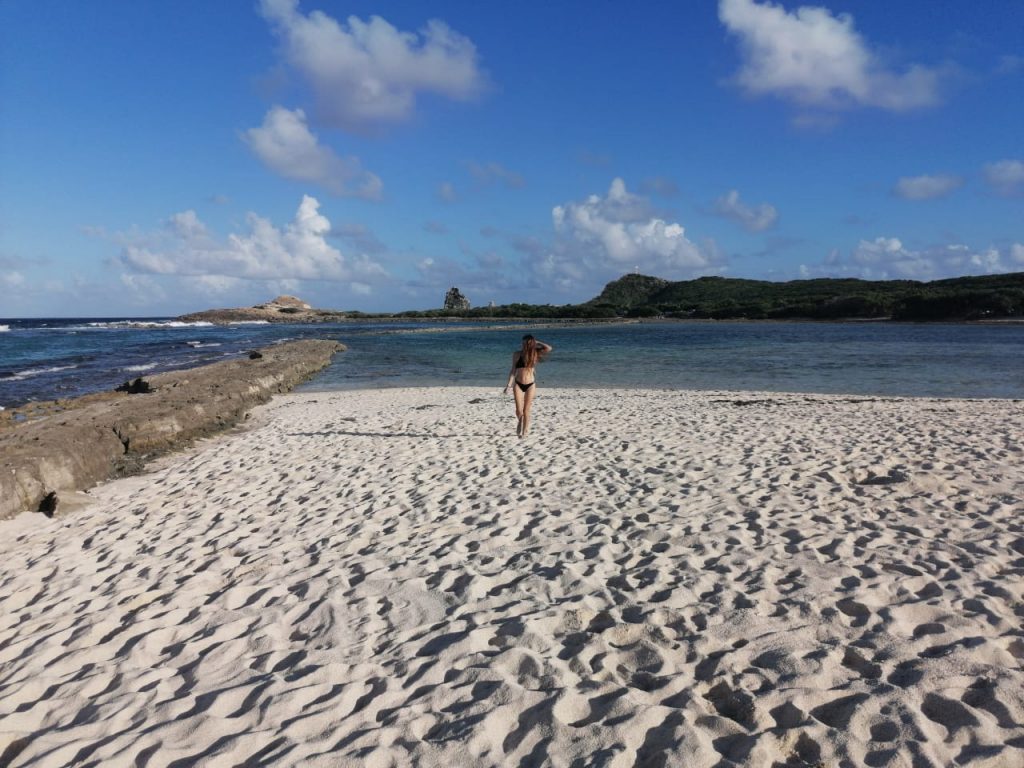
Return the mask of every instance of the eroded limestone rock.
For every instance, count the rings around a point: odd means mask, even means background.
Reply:
[[[143,396],[108,392],[61,402],[61,408],[24,423],[0,422],[0,520],[27,510],[38,510],[48,494],[84,489],[115,475],[126,466],[140,467],[148,457],[176,449],[198,438],[218,432],[238,422],[254,406],[269,400],[273,394],[286,392],[327,365],[335,353],[346,348],[336,341],[304,340],[260,349],[261,357],[230,360],[188,370],[155,375],[145,380],[151,390]]]

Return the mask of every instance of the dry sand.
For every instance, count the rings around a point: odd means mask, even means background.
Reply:
[[[540,766],[1022,766],[1024,756],[1024,402],[884,399],[769,394],[540,390],[533,435],[519,442],[509,400],[483,389],[436,388],[288,395],[258,410],[250,427],[163,460],[151,473],[95,488],[89,507],[54,521],[26,514],[0,527],[0,764],[19,766]]]

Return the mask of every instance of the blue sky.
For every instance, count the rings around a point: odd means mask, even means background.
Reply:
[[[929,279],[1024,269],[1024,6],[1017,0],[877,3],[864,0],[829,0],[829,6],[730,0],[685,3],[444,3],[269,0],[85,3],[7,0],[0,7],[0,316],[165,315],[214,306],[248,305],[288,292],[325,308],[373,310],[438,307],[448,286],[457,285],[474,302],[576,302],[594,297],[607,281],[636,270],[672,280],[711,274],[777,280],[819,276]]]

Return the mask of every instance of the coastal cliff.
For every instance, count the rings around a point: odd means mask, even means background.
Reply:
[[[8,419],[0,429],[0,520],[26,510],[54,511],[61,492],[85,489],[101,481],[140,467],[145,460],[236,424],[254,406],[269,400],[273,394],[286,392],[328,365],[333,355],[346,347],[335,341],[307,340],[267,347],[251,354],[249,358],[221,362],[193,369],[160,374],[135,382],[121,391],[90,395],[65,402],[45,417],[19,424]]]
[[[242,322],[301,323],[338,322],[349,317],[345,312],[313,308],[307,303],[295,297],[284,295],[264,304],[260,304],[250,307],[215,309],[201,311],[180,316],[178,320],[184,322],[208,322],[220,325]]]

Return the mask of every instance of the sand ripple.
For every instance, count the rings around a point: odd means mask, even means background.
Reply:
[[[1024,766],[1024,454],[1024,403],[1003,401],[943,401],[765,394],[541,390],[530,439],[516,441],[510,402],[478,388],[438,388],[289,395],[258,411],[247,431],[225,436],[163,462],[154,472],[94,489],[95,504],[62,520],[26,516],[0,525],[0,766],[497,765],[609,766]]]

